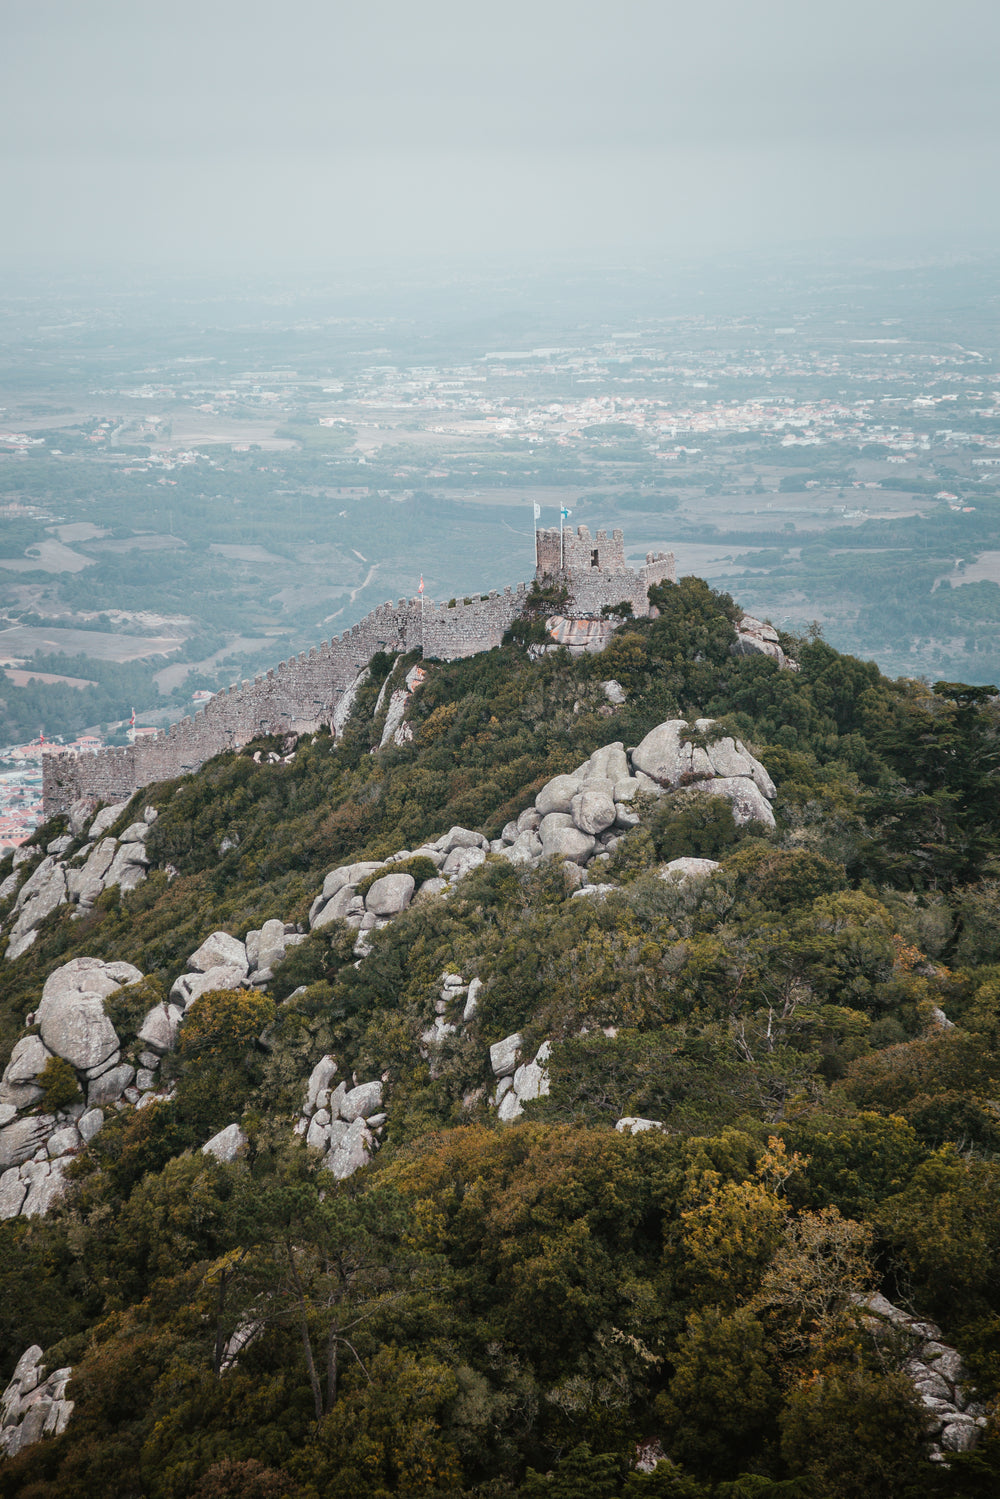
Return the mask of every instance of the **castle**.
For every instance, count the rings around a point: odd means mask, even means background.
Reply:
[[[123,801],[143,786],[193,772],[212,757],[263,734],[305,733],[338,726],[338,705],[348,706],[350,689],[376,652],[403,653],[419,650],[424,658],[451,661],[499,647],[506,631],[525,610],[530,595],[524,582],[466,601],[444,606],[417,598],[382,604],[341,636],[286,661],[253,680],[234,685],[212,697],[195,717],[184,717],[163,733],[127,746],[84,755],[52,754],[43,757],[43,802],[46,817],[68,810],[74,801],[85,796],[107,803]],[[538,530],[536,582],[566,586],[568,598],[561,611],[572,619],[599,615],[603,607],[628,602],[637,617],[649,614],[648,587],[676,579],[673,553],[647,553],[645,565],[635,570],[626,564],[623,531],[591,533],[582,525],[575,530]]]

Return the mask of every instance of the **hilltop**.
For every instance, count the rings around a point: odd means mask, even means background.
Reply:
[[[0,867],[0,941],[10,942],[31,878],[73,891],[39,918],[31,944],[3,963],[0,1205],[4,1383],[0,1494],[47,1496],[477,1495],[481,1497],[987,1495],[997,1484],[1000,998],[998,713],[992,689],[896,680],[812,637],[779,636],[777,654],[740,654],[733,600],[691,577],[649,589],[659,617],[625,619],[598,653],[553,649],[540,619],[520,613],[495,649],[445,663],[413,649],[374,652],[339,730],[258,737],[104,811],[61,812]]]

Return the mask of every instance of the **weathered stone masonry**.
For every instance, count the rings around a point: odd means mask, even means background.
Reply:
[[[342,636],[285,661],[253,681],[234,685],[213,697],[199,714],[172,725],[167,732],[123,748],[109,748],[95,755],[46,755],[42,772],[45,815],[66,811],[79,797],[92,796],[103,802],[122,802],[140,787],[197,770],[207,760],[228,749],[238,748],[262,733],[306,733],[331,724],[336,705],[377,651],[421,651],[425,659],[456,660],[500,646],[504,633],[525,608],[528,593],[524,583],[450,606],[414,599],[382,604]],[[647,614],[649,584],[673,578],[673,554],[647,554],[646,565],[635,571],[626,566],[622,531],[615,531],[610,542],[603,531],[592,541],[586,527],[563,533],[565,567],[559,569],[559,532],[539,531],[539,579],[564,581],[571,595],[565,612],[582,617],[628,598],[637,616]]]

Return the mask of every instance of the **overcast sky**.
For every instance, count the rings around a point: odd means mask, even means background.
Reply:
[[[945,235],[953,243],[987,244],[1000,227],[1000,0],[604,0],[507,0],[500,5],[474,0],[100,0],[6,0],[0,33],[0,258],[31,261],[255,268],[404,256],[681,252],[889,236]]]

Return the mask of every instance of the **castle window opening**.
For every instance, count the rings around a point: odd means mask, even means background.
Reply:
[[[598,549],[594,548],[591,553],[591,568],[599,568],[599,560]]]

